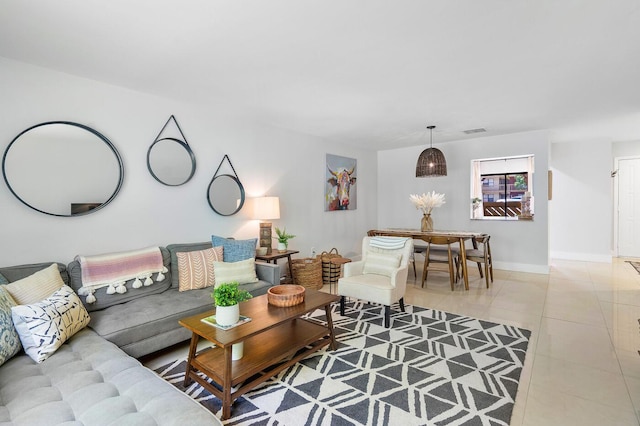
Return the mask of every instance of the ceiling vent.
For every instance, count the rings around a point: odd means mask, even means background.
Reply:
[[[467,134],[471,134],[480,133],[486,132],[486,129],[482,128],[477,128],[475,129],[471,129],[463,131],[463,133]]]

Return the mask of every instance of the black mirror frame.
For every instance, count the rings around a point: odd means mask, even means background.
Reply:
[[[82,216],[93,213],[100,210],[111,202],[119,193],[123,184],[124,178],[124,167],[122,159],[118,151],[109,139],[101,133],[94,129],[82,124],[68,121],[50,121],[37,124],[24,130],[17,135],[6,148],[2,160],[2,171],[4,180],[9,190],[21,203],[34,210],[47,215],[59,217],[71,217]],[[94,208],[85,212],[66,215],[53,213],[44,211],[33,206],[25,201],[14,191],[10,184],[6,174],[6,158],[10,149],[17,140],[24,134],[36,128],[52,124],[60,124],[78,127],[91,133],[103,141],[109,148],[115,156],[117,160],[119,168],[119,179],[116,188],[110,197],[105,202]]]
[[[153,144],[149,148],[147,152],[147,166],[148,170],[155,180],[164,185],[169,186],[180,186],[185,184],[191,180],[195,173],[196,169],[196,161],[195,156],[189,145],[185,142],[178,139],[168,137],[155,140]],[[186,150],[190,157],[192,166],[191,168],[191,172],[187,178],[182,182],[177,184],[173,184],[167,183],[161,180],[153,171],[151,166],[150,161],[151,152],[154,146],[159,142],[168,140],[177,143],[181,146]]]
[[[242,208],[245,202],[245,193],[244,188],[239,179],[235,176],[228,174],[222,174],[213,177],[208,187],[207,192],[207,197],[208,203],[214,212],[222,216],[231,216],[239,212]],[[217,210],[214,206],[210,196],[211,187],[216,179],[220,178],[225,177],[231,178],[234,182],[235,181],[239,188],[240,192],[240,202],[237,208],[233,212],[229,213],[223,213]]]
[[[222,216],[231,216],[239,212],[242,208],[245,202],[245,193],[244,188],[228,156],[225,154],[211,180],[207,188],[207,200],[209,205],[214,212]],[[240,202],[237,208],[232,212],[227,214],[219,212],[214,206],[210,196],[211,191],[211,187],[215,180],[219,177],[228,177],[234,180],[238,186],[240,193]],[[223,174],[219,175],[218,173],[221,167],[225,160],[228,162],[234,174],[233,175],[227,174]]]
[[[195,156],[189,145],[183,132],[174,115],[171,115],[156,137],[153,143],[149,148],[147,152],[147,166],[148,170],[155,180],[164,185],[174,187],[183,185],[190,181],[196,170],[196,161]],[[155,144],[165,140],[173,141],[177,143],[185,149],[189,155],[191,160],[191,172],[187,179],[184,182],[176,184],[169,184],[160,179],[153,171],[150,162],[151,151]],[[160,138],[160,137],[172,120],[183,139],[183,140],[170,137]]]

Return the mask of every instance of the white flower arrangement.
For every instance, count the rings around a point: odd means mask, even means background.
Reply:
[[[431,214],[433,208],[439,207],[445,204],[445,195],[433,191],[430,193],[423,193],[422,195],[414,194],[410,194],[410,199],[416,208],[417,209],[422,210],[423,214]]]

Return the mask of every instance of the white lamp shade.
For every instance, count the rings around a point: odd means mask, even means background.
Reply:
[[[259,197],[254,199],[254,219],[265,220],[280,219],[279,197]]]

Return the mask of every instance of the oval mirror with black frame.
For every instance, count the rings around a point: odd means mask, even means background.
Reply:
[[[94,129],[79,123],[64,121],[53,121],[37,124],[23,131],[14,138],[4,152],[2,163],[2,170],[5,182],[13,195],[25,205],[39,212],[54,216],[68,217],[88,214],[104,208],[115,198],[121,189],[124,177],[124,167],[119,153],[113,144],[102,134]]]
[[[174,138],[163,138],[155,141],[149,148],[147,154],[147,166],[150,173],[158,182],[168,186],[179,186],[185,184],[193,177],[196,169],[196,161],[193,152],[187,143]]]
[[[230,216],[239,212],[242,208],[245,201],[245,194],[243,186],[237,177],[227,174],[223,174],[214,177],[211,182],[208,189],[208,202],[211,208],[218,214],[224,216]]]

